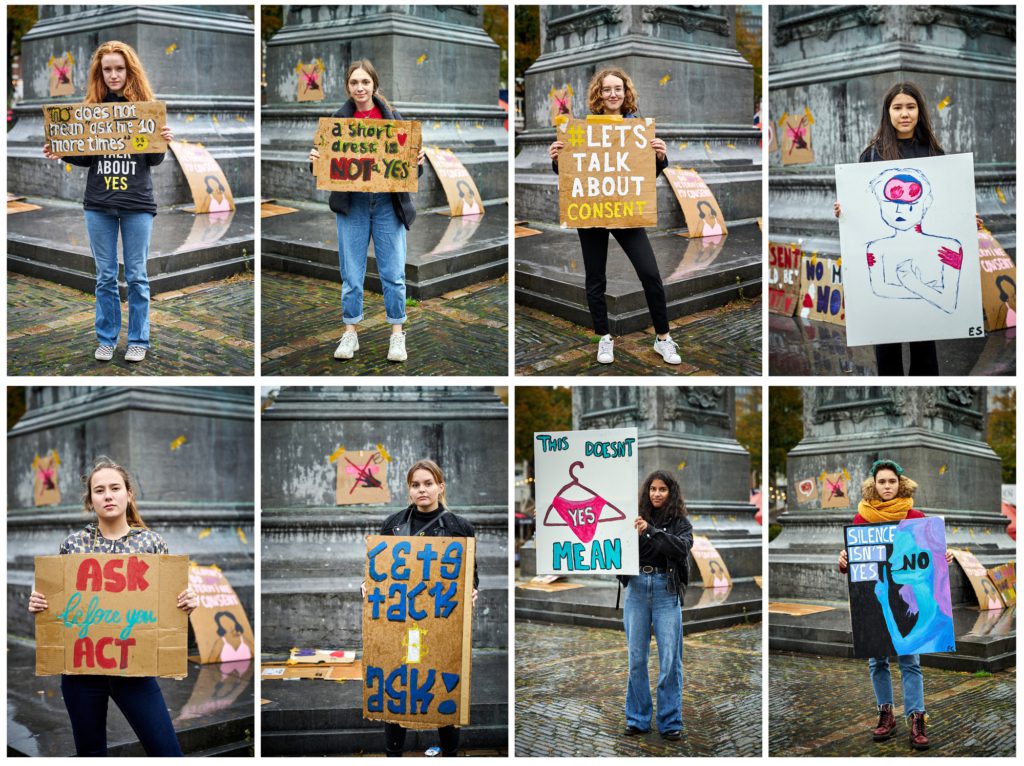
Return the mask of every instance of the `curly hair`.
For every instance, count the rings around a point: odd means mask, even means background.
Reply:
[[[123,57],[126,67],[126,79],[122,94],[127,101],[154,101],[155,96],[138,54],[130,45],[119,41],[109,41],[100,45],[93,54],[90,64],[85,103],[102,103],[109,91],[102,74],[102,59],[104,55],[118,54]]]
[[[601,93],[602,84],[604,79],[609,76],[614,76],[622,80],[624,87],[623,103],[621,107],[621,114],[628,114],[637,113],[639,95],[631,79],[620,67],[609,67],[598,71],[592,78],[589,85],[587,103],[592,114],[603,114],[604,99]]]
[[[128,496],[126,518],[130,527],[148,529],[138,510],[133,484],[130,476],[125,468],[106,456],[99,456],[87,475],[81,476],[84,489],[82,499],[85,510],[90,514],[94,512],[91,499],[91,480],[99,470],[110,469],[119,473],[123,479]]]
[[[657,519],[663,522],[687,515],[687,511],[678,481],[668,472],[661,470],[654,470],[644,481],[639,493],[638,503],[639,515],[650,524],[655,524]],[[650,499],[650,487],[654,480],[660,480],[665,484],[669,491],[668,499],[660,509],[654,509]]]
[[[868,477],[862,482],[861,489],[861,495],[863,500],[870,502],[884,502],[875,488],[874,477]],[[917,482],[904,475],[898,477],[899,484],[896,498],[911,498],[918,487]]]

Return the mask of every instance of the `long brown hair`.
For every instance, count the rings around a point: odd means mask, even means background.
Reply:
[[[932,129],[925,100],[918,86],[910,82],[896,83],[886,94],[883,101],[879,127],[868,146],[869,151],[873,147],[880,160],[900,160],[898,138],[889,113],[890,105],[897,95],[908,95],[917,102],[918,112],[918,120],[914,130],[914,137],[917,142],[928,147],[930,155],[943,155],[944,151],[936,139]]]
[[[650,524],[666,523],[673,519],[687,516],[687,511],[678,481],[668,472],[661,470],[654,470],[645,480],[640,490],[638,501],[639,515]],[[668,498],[660,509],[655,509],[650,499],[650,488],[654,480],[661,480],[669,490]]]
[[[123,479],[128,496],[126,517],[129,527],[148,529],[138,510],[133,485],[129,474],[126,469],[106,456],[100,456],[96,461],[91,469],[82,479],[84,487],[83,502],[85,510],[90,514],[94,512],[91,500],[91,481],[95,473],[101,470],[108,469],[117,471]]]
[[[90,65],[85,103],[101,103],[110,91],[104,81],[102,71],[102,56],[112,54],[120,54],[124,59],[126,67],[126,79],[122,94],[127,101],[154,101],[155,96],[142,64],[135,50],[128,44],[118,41],[109,41],[100,45],[93,54]]]
[[[412,465],[407,474],[407,486],[411,486],[412,479],[415,472],[422,469],[428,471],[432,476],[436,483],[442,485],[445,483],[443,473],[438,464],[432,460],[428,459],[421,459]],[[439,496],[439,503],[444,506],[446,499],[444,490],[442,490]]]
[[[602,114],[604,101],[601,91],[603,81],[606,76],[614,76],[622,80],[624,87],[624,95],[621,113],[625,114],[638,113],[638,93],[631,79],[620,67],[610,67],[598,71],[591,80],[588,89],[588,105],[592,114]]]
[[[380,83],[378,74],[370,61],[366,59],[361,59],[353,62],[347,67],[345,78],[345,83],[346,93],[351,97],[348,88],[348,84],[351,77],[352,73],[358,69],[362,69],[368,73],[373,83],[373,91],[372,95],[376,97],[386,106],[389,111],[394,111],[391,105],[380,90]]]

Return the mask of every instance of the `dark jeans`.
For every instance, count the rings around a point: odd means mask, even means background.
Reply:
[[[397,724],[385,723],[386,756],[391,757],[402,757],[406,735],[406,729]],[[439,742],[443,757],[456,757],[459,741],[459,728],[450,725],[438,728]]]
[[[609,236],[610,232],[629,258],[641,282],[656,332],[661,335],[669,332],[665,291],[650,242],[643,228],[624,229],[578,229],[586,274],[585,282],[588,305],[593,320],[595,333],[602,336],[609,334],[608,315],[605,297],[606,287],[606,267]]]
[[[910,343],[910,376],[935,376],[939,375],[937,348],[934,341],[919,341]],[[879,376],[903,376],[904,372],[901,342],[875,345],[875,355]]]
[[[154,677],[79,676],[63,675],[61,681],[63,698],[70,717],[78,756],[107,756],[107,736],[106,729],[108,700],[113,699],[131,726],[148,756],[183,757],[161,690]]]

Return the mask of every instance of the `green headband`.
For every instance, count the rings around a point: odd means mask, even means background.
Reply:
[[[902,476],[904,472],[903,468],[898,464],[891,460],[876,460],[872,465],[870,471],[873,478],[879,469],[886,468],[894,471],[898,476]]]

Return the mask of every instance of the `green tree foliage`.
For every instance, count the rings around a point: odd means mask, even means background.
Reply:
[[[14,84],[10,75],[13,70],[13,63],[16,57],[21,55],[20,41],[22,37],[38,20],[38,6],[10,5],[7,9],[7,46],[8,56],[7,63],[8,81],[7,85],[8,91],[7,102],[9,107],[14,104]]]
[[[277,5],[264,5],[260,7],[261,13],[261,21],[260,26],[261,38],[265,42],[278,32],[283,25],[284,19],[283,6]]]
[[[525,460],[533,462],[533,436],[534,432],[572,430],[572,405],[570,388],[517,387],[515,393],[515,458],[517,462]]]
[[[523,77],[526,71],[540,55],[540,7],[536,5],[517,5],[515,9],[515,32],[516,36],[515,47],[515,75],[517,79]]]
[[[751,460],[751,467],[755,481],[755,486],[760,486],[762,454],[762,413],[760,407],[760,388],[755,387],[749,393],[742,397],[737,397],[736,406],[736,438],[745,449],[749,452]]]
[[[787,474],[787,454],[803,437],[803,401],[801,389],[797,387],[771,387],[769,391],[768,414],[769,472],[773,481],[779,478],[785,479]]]
[[[752,64],[754,79],[754,104],[760,103],[762,91],[762,40],[760,36],[749,31],[743,22],[743,17],[751,14],[745,7],[741,6],[736,9],[737,22],[736,27],[736,33],[737,49],[748,63]]]
[[[1015,388],[1008,387],[995,394],[990,403],[991,408],[988,414],[986,438],[991,447],[1000,456],[1002,463],[1002,484],[1016,484],[1016,466],[1015,425],[1016,411]]]
[[[498,46],[501,51],[499,82],[508,85],[508,59],[509,37],[509,26],[508,7],[501,5],[484,6],[483,29]]]

